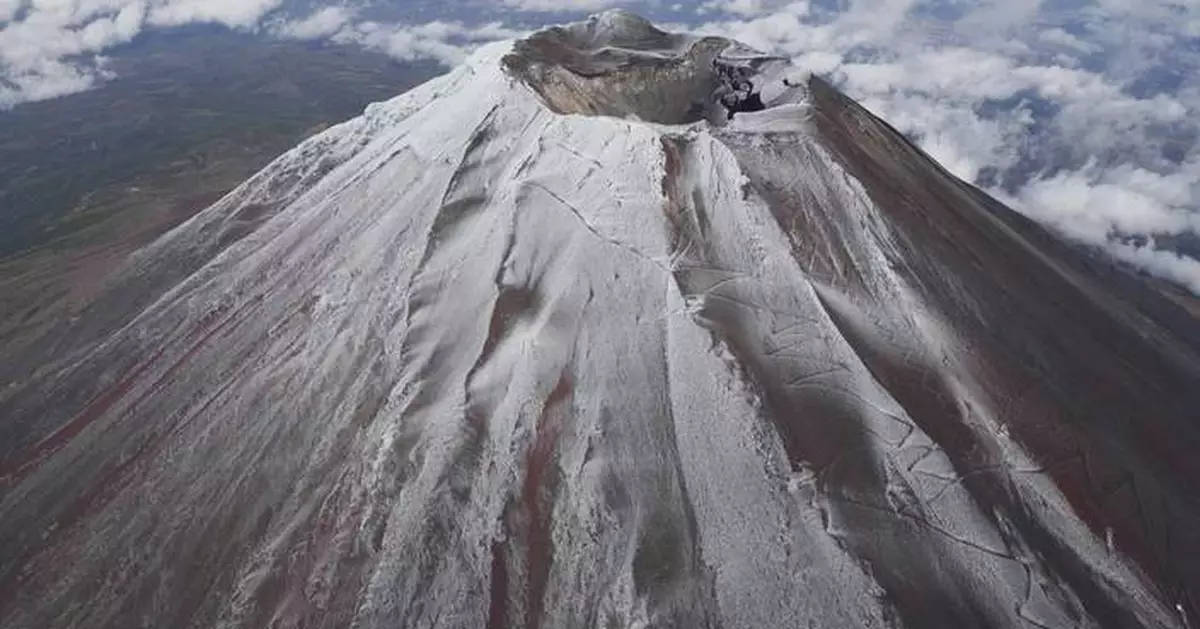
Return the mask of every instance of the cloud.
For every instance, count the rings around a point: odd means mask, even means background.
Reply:
[[[1037,179],[1022,188],[1017,203],[1031,216],[1091,243],[1103,243],[1112,238],[1133,235],[1175,235],[1187,232],[1200,232],[1200,215],[1186,208],[1191,201],[1193,174],[1185,171],[1164,175],[1128,165],[1109,170],[1098,168],[1094,163],[1082,170],[1060,173],[1051,177]]]
[[[276,24],[272,27],[272,31],[275,35],[286,38],[305,40],[320,39],[334,36],[348,26],[357,13],[348,7],[335,6],[322,8],[303,18],[284,21]]]
[[[1144,270],[1152,275],[1171,281],[1186,288],[1196,295],[1200,295],[1200,261],[1171,252],[1155,248],[1153,241],[1145,246],[1140,246],[1118,243],[1109,248],[1110,253],[1118,259]]]
[[[791,56],[798,65],[831,78],[849,94],[905,132],[953,172],[988,189],[1023,212],[1074,239],[1106,248],[1113,256],[1193,288],[1200,286],[1200,263],[1156,248],[1154,236],[1200,232],[1197,208],[1200,198],[1200,27],[1188,12],[1190,0],[1092,0],[1072,3],[1069,11],[1048,0],[982,0],[971,4],[909,0],[848,0],[837,4],[759,0],[713,0],[700,5],[698,32],[727,35],[768,51]],[[1127,236],[1140,236],[1141,247],[1130,246]]]
[[[1064,48],[1073,53],[1078,53],[1089,54],[1101,52],[1102,49],[1098,46],[1091,44],[1061,28],[1049,28],[1039,32],[1037,36],[1040,42],[1051,48],[1056,47]]]
[[[776,0],[709,0],[702,3],[697,12],[703,15],[712,12],[724,13],[746,17],[758,17],[772,13],[784,4]],[[805,14],[808,10],[807,2],[793,3],[797,6],[803,5]]]
[[[16,16],[18,11],[23,7],[23,0],[0,0],[0,23],[11,21]]]
[[[484,42],[517,37],[525,32],[497,22],[474,24],[450,20],[437,20],[416,24],[358,20],[358,11],[348,6],[318,6],[306,16],[289,15],[283,0],[34,0],[0,0],[0,109],[86,90],[113,76],[103,68],[103,52],[129,42],[146,29],[175,27],[189,24],[206,23],[283,38],[307,40],[326,38],[338,43],[356,45],[385,53],[402,60],[431,59],[450,65],[458,63],[477,46]],[[520,4],[546,11],[553,7],[581,7],[574,3],[523,0]],[[601,7],[615,3],[608,0],[584,0],[583,5]]]
[[[333,39],[340,43],[353,43],[382,52],[401,60],[432,59],[448,65],[459,64],[470,52],[483,43],[520,37],[524,35],[524,31],[510,28],[498,22],[472,26],[456,21],[434,21],[423,24],[415,25],[362,22],[339,32]]]
[[[152,6],[149,13],[149,22],[155,26],[168,27],[196,23],[209,23],[218,24],[237,29],[250,29],[256,26],[261,18],[282,5],[283,0],[170,0]]]
[[[0,108],[26,101],[46,99],[87,89],[104,75],[98,55],[103,50],[129,41],[143,28],[148,6],[142,2],[43,3],[29,6],[24,19],[9,22],[0,29]]]
[[[44,100],[86,90],[94,84],[99,71],[86,71],[65,63],[45,62],[26,68],[22,72],[9,75],[0,85],[0,109],[22,102]]]
[[[190,23],[213,23],[240,29],[254,29],[262,18],[280,6],[282,0],[42,0],[34,2],[22,0],[0,0],[0,71],[0,109],[20,103],[47,99],[88,89],[110,75],[102,68],[101,55],[104,51],[129,42],[146,28],[177,26]]]
[[[541,13],[595,11],[630,4],[630,0],[502,0],[501,4],[506,7],[520,11]]]

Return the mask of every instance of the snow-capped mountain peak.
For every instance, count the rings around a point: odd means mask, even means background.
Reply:
[[[454,71],[302,143],[227,197],[138,254],[92,307],[28,351],[0,395],[0,623],[7,627],[948,627],[1185,627],[1200,595],[1200,506],[1192,489],[1200,479],[1200,335],[1195,320],[1134,278],[1075,250],[942,170],[892,129],[818,79],[728,40],[669,34],[626,12],[606,12],[589,20],[483,48]]]

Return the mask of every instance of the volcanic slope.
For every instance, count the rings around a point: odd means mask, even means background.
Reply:
[[[481,50],[460,68],[302,143],[221,201],[132,257],[89,308],[0,369],[0,625],[7,628],[258,627],[481,628],[635,627],[1186,628],[1200,617],[1200,333],[1195,319],[1126,272],[1068,245],[944,171],[896,132],[826,84],[730,41],[666,34],[626,12],[613,12]],[[754,71],[768,109],[729,117],[712,99],[721,63]]]

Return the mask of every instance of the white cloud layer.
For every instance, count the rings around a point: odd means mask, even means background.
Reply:
[[[946,0],[847,0],[831,11],[828,3],[780,0],[712,0],[703,4],[704,23],[698,31],[731,36],[767,51],[788,55],[803,67],[831,78],[852,96],[912,137],[955,174],[981,185],[1026,214],[1083,243],[1105,247],[1113,256],[1200,292],[1200,262],[1155,248],[1155,236],[1200,233],[1200,147],[1200,30],[1193,0],[1096,0],[1074,3],[1069,11],[1053,0],[981,0],[967,4]]]
[[[178,26],[193,23],[211,23],[239,29],[252,29],[266,15],[280,6],[282,0],[0,0],[0,110],[24,102],[42,100],[87,89],[107,76],[103,68],[102,52],[130,41],[145,28]]]
[[[469,25],[463,21],[437,20],[419,24],[397,24],[358,19],[358,10],[344,5],[318,6],[308,15],[294,16],[283,10],[284,0],[0,0],[0,109],[86,90],[110,76],[104,69],[103,52],[129,42],[145,29],[208,23],[246,31],[260,31],[275,37],[305,40],[328,39],[384,52],[401,60],[432,59],[449,65],[458,63],[482,42],[518,37],[525,32],[495,22]],[[597,9],[620,3],[616,0],[583,0],[581,5],[543,0],[507,0],[528,10],[564,10]]]
[[[275,24],[272,29],[273,33],[279,36],[294,39],[307,40],[320,39],[334,36],[348,26],[357,13],[350,8],[339,6],[332,6],[319,9],[306,17],[282,22]]]
[[[617,7],[631,4],[632,0],[501,0],[501,5],[515,10],[529,12],[564,12],[595,11]]]
[[[382,24],[375,22],[362,22],[342,30],[333,37],[334,41],[341,43],[355,43],[368,48],[378,50],[401,60],[431,59],[450,65],[460,63],[475,47],[485,42],[515,38],[523,35],[524,31],[508,28],[498,22],[469,26],[457,21],[435,21],[417,25]]]
[[[279,7],[283,0],[170,0],[150,6],[148,21],[155,26],[176,26],[194,23],[208,23],[221,24],[232,28],[249,29],[254,27],[264,15]]]

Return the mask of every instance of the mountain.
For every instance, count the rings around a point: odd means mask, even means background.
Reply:
[[[1123,269],[1064,242],[944,171],[890,127],[823,82],[727,40],[668,34],[627,13],[614,12],[481,50],[460,68],[304,142],[220,201],[133,256],[89,307],[6,364],[0,376],[0,623],[3,627],[488,627],[909,627],[1190,627],[1200,607],[1200,323],[1187,311]],[[752,74],[766,109],[729,114],[711,98],[728,72]]]
[[[212,204],[299,141],[362,110],[365,105],[417,85],[442,72],[434,62],[398,63],[386,55],[348,46],[277,40],[209,25],[148,33],[106,57],[105,67],[120,77],[87,91],[0,112],[0,364],[91,299],[93,289],[130,254]]]

